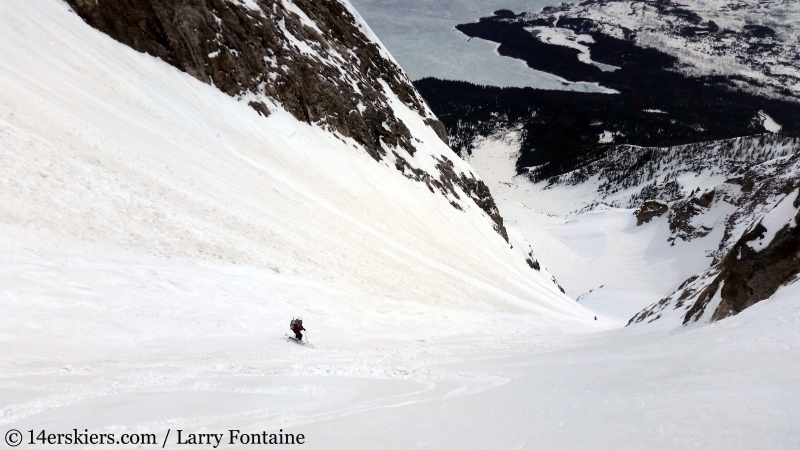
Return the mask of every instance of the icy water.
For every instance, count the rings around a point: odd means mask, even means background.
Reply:
[[[353,4],[413,81],[427,77],[467,81],[478,84],[506,87],[531,87],[588,91],[600,90],[596,86],[582,83],[565,84],[563,79],[553,75],[531,69],[519,60],[498,55],[495,50],[497,44],[478,39],[470,39],[453,28],[458,24],[472,22],[490,15],[498,9],[509,9],[515,12],[536,12],[549,5],[559,3],[553,0],[490,0],[486,1],[468,0],[352,0]]]

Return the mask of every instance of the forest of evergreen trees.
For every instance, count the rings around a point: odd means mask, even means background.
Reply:
[[[415,82],[416,87],[446,126],[453,147],[460,152],[469,152],[474,137],[488,134],[503,127],[522,126],[524,134],[517,172],[526,173],[528,167],[538,167],[529,173],[534,181],[544,180],[570,171],[602,156],[611,144],[599,138],[604,133],[614,138],[612,143],[644,146],[668,146],[745,136],[764,132],[758,113],[763,111],[783,126],[781,134],[800,136],[800,103],[743,92],[725,77],[689,77],[674,70],[676,58],[651,48],[641,48],[629,40],[614,38],[591,30],[585,20],[561,21],[557,25],[592,35],[595,43],[589,44],[593,61],[618,66],[619,70],[608,72],[578,60],[576,49],[544,43],[523,27],[530,25],[523,22],[503,20],[502,14],[456,27],[464,34],[500,43],[498,53],[525,61],[532,68],[557,75],[571,81],[598,82],[601,86],[617,90],[619,94],[608,94],[481,86],[463,82],[427,78]]]

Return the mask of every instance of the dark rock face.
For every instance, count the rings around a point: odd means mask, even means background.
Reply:
[[[743,192],[749,192],[753,190],[754,184],[754,175],[752,171],[748,171],[741,177],[737,177],[726,180],[726,183],[737,185],[739,185]]]
[[[667,212],[669,208],[666,204],[656,201],[645,201],[641,209],[637,213],[637,226],[650,222],[653,218],[661,216]]]
[[[530,251],[527,256],[526,261],[529,266],[533,269],[538,271],[542,270],[539,263],[537,259],[535,259],[532,251]]]
[[[748,243],[761,237],[767,230],[760,224],[751,232],[742,237],[721,263],[722,271],[718,277],[723,284],[721,291],[722,300],[710,319],[716,321],[738,313],[758,302],[768,298],[782,285],[794,278],[800,271],[800,228],[796,225],[800,219],[800,213],[794,219],[793,227],[788,224],[781,229],[767,247],[759,251],[752,250]]]
[[[800,151],[789,157],[779,158],[754,166],[739,177],[730,178],[716,189],[680,202],[680,210],[688,214],[702,214],[702,209],[710,207],[715,201],[724,201],[738,207],[726,220],[725,234],[718,250],[712,254],[715,262],[705,271],[688,279],[671,295],[637,313],[627,324],[655,321],[666,314],[677,314],[684,326],[703,318],[711,322],[735,315],[756,303],[772,296],[780,287],[796,280],[800,272],[800,190]],[[719,299],[719,305],[710,307],[715,297]],[[690,217],[683,222],[691,228]]]
[[[380,54],[380,50],[358,28],[353,17],[344,5],[334,0],[323,1],[297,0],[297,5],[313,23],[286,9],[280,0],[258,0],[259,11],[225,0],[66,0],[87,23],[130,47],[157,57],[204,82],[210,83],[229,95],[260,94],[279,103],[299,120],[319,124],[359,142],[377,159],[385,155],[381,140],[389,147],[400,146],[413,154],[414,149],[408,129],[388,108],[387,99],[380,87],[381,79],[404,103],[424,115],[425,110],[413,87],[399,68]],[[253,101],[251,105],[263,115],[268,109]],[[366,109],[359,114],[359,104]]]
[[[670,230],[673,235],[671,241],[679,238],[685,241],[689,241],[695,238],[706,236],[712,229],[703,226],[697,227],[691,224],[691,219],[701,213],[703,209],[707,209],[711,205],[716,191],[712,190],[699,197],[692,197],[679,202],[673,206],[669,218]]]
[[[438,137],[444,142],[449,145],[449,140],[446,129],[443,123],[437,119],[432,119],[426,118],[424,123],[434,129]]]
[[[150,54],[240,100],[245,101],[262,116],[270,115],[269,103],[279,104],[297,119],[356,140],[376,161],[381,161],[392,148],[405,150],[412,157],[416,151],[415,141],[407,127],[394,113],[384,85],[406,106],[417,113],[447,143],[446,128],[433,114],[400,68],[360,29],[360,25],[345,5],[336,0],[165,0],[65,0],[90,25],[138,51]],[[429,174],[414,168],[394,151],[396,167],[410,178],[423,182],[447,195],[459,196],[454,187],[460,188],[486,212],[498,233],[508,240],[503,221],[485,184],[470,175],[453,171],[453,162],[441,161],[439,174]]]

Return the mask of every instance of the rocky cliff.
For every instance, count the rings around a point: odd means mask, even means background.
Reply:
[[[793,155],[757,164],[742,177],[733,177],[702,196],[683,201],[681,205],[697,204],[695,213],[687,215],[684,225],[696,230],[691,223],[696,220],[702,222],[702,216],[713,207],[724,210],[724,205],[735,206],[735,210],[724,218],[725,232],[711,266],[703,272],[688,279],[671,295],[648,307],[630,319],[629,324],[654,321],[669,316],[685,325],[700,322],[713,322],[736,314],[758,302],[769,298],[782,286],[796,281],[800,271],[800,209],[800,152]],[[676,238],[689,239],[678,232]]]
[[[645,308],[629,320],[629,324],[656,322],[678,326],[712,322],[726,318],[770,297],[782,286],[795,281],[800,273],[800,149],[800,139],[772,134],[668,147],[611,146],[605,155],[571,172],[550,179],[546,184],[548,190],[563,186],[596,185],[596,198],[579,211],[584,212],[610,207],[632,210],[636,217],[635,227],[630,232],[654,233],[657,229],[671,245],[685,248],[685,243],[706,248],[710,264],[687,279],[669,295]],[[677,251],[676,258],[685,258],[686,254]]]
[[[282,107],[299,120],[322,127],[345,138],[351,138],[376,160],[393,164],[409,178],[425,183],[431,190],[442,192],[457,209],[464,196],[475,202],[490,218],[496,231],[508,241],[503,221],[485,184],[468,170],[455,168],[448,155],[433,155],[431,164],[416,163],[414,156],[421,143],[413,137],[406,123],[399,118],[393,102],[397,101],[419,115],[422,121],[446,141],[445,130],[397,64],[377,40],[349,3],[336,0],[168,0],[156,2],[148,0],[67,0],[68,4],[90,25],[136,50],[150,54],[248,104],[262,115],[268,116],[273,108]]]

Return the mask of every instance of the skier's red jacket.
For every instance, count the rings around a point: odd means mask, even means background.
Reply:
[[[302,324],[303,323],[293,322],[291,325],[291,327],[292,331],[297,332],[305,329]]]

